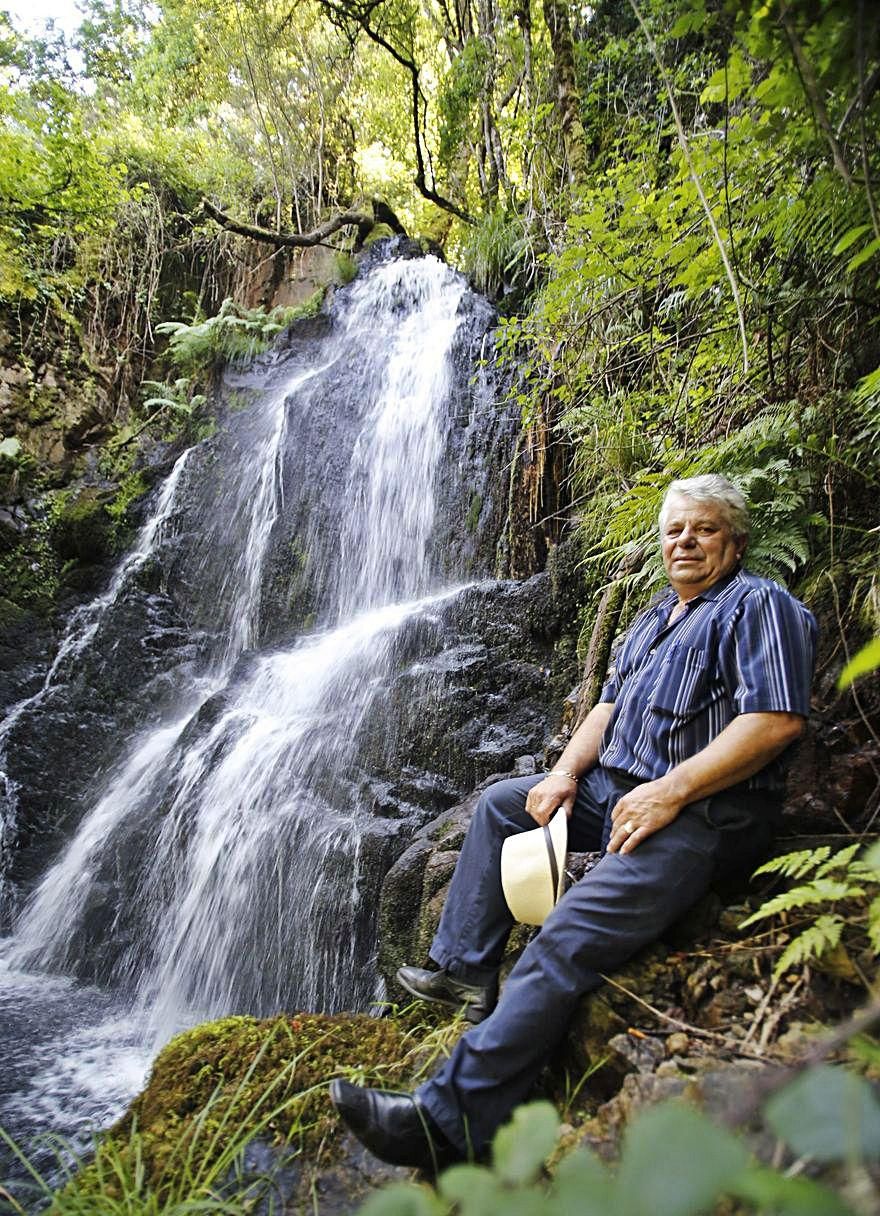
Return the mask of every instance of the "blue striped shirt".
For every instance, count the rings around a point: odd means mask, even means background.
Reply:
[[[811,613],[779,584],[759,578],[739,569],[688,602],[686,609],[673,624],[667,623],[678,596],[669,589],[636,619],[619,646],[599,700],[616,705],[600,746],[599,763],[641,780],[654,780],[704,748],[740,713],[786,711],[807,716],[815,653],[816,623]],[[784,762],[779,756],[745,783],[749,789],[778,790],[784,783]]]

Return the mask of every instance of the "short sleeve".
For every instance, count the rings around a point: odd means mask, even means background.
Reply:
[[[780,587],[771,584],[755,588],[742,602],[741,612],[733,624],[732,646],[728,649],[725,675],[738,713],[773,712],[790,712],[808,716],[810,707],[810,690],[814,666],[817,629],[815,619],[806,607]]]

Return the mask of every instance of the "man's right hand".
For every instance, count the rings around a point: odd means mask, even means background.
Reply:
[[[571,815],[579,784],[573,779],[560,774],[551,773],[530,789],[527,796],[525,809],[540,827],[546,825],[557,809],[563,807],[567,815]]]

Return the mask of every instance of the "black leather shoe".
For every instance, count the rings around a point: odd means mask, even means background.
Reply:
[[[396,978],[404,989],[417,998],[446,1005],[462,1011],[465,1018],[475,1024],[485,1019],[493,1010],[497,1001],[497,980],[485,986],[471,985],[458,979],[445,970],[431,970],[405,965],[397,971]]]
[[[330,1086],[330,1098],[340,1117],[357,1139],[375,1156],[389,1164],[418,1168],[434,1174],[464,1157],[447,1139],[413,1095],[361,1087],[341,1079],[334,1079]]]

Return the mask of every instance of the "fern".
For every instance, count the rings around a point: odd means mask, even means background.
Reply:
[[[787,945],[774,968],[774,976],[779,977],[789,969],[816,961],[843,947],[844,935],[861,935],[875,955],[880,954],[880,847],[877,843],[859,856],[860,844],[855,843],[833,853],[828,846],[794,852],[769,860],[755,874],[775,874],[792,880],[797,884],[767,901],[739,926],[744,929],[767,919],[802,913],[801,922],[808,922]]]
[[[826,861],[818,865],[815,872],[817,878],[821,878],[837,869],[849,868],[852,872],[856,867],[850,865],[858,852],[860,845],[857,843],[840,851]]]
[[[770,899],[756,912],[742,922],[741,927],[746,927],[768,917],[782,913],[864,895],[866,889],[856,884],[844,881],[817,878],[807,884],[792,888]]]
[[[823,955],[839,946],[845,923],[842,917],[832,914],[824,914],[788,945],[775,966],[773,974],[774,978],[778,978],[791,968],[821,959]]]
[[[775,873],[792,878],[802,878],[830,855],[830,849],[826,846],[822,846],[814,850],[802,850],[771,859],[757,869],[754,875],[770,874]]]
[[[317,311],[324,293],[319,290],[303,305],[297,308],[276,308],[269,312],[262,308],[246,309],[227,297],[216,315],[196,323],[164,322],[156,326],[157,332],[168,335],[167,357],[173,365],[189,375],[205,374],[224,362],[250,359],[265,351],[273,339],[294,320]]]

